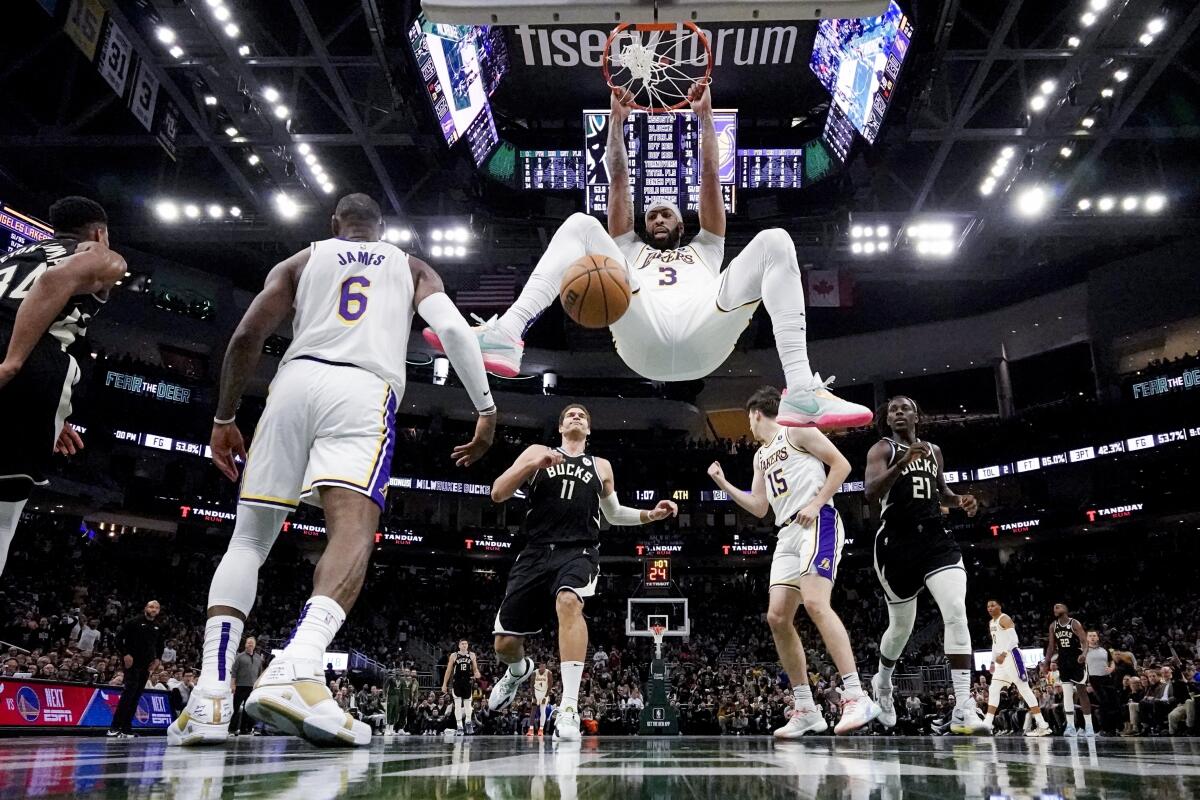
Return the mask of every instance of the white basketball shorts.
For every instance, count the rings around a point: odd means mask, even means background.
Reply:
[[[388,382],[369,371],[349,365],[337,365],[300,357],[283,364],[272,383],[264,412],[254,435],[243,476],[240,502],[294,510],[301,500],[320,507],[319,486],[336,486],[356,491],[373,499],[382,509],[385,503],[395,436],[395,415],[400,399]]]
[[[801,579],[804,575],[815,574],[834,582],[845,542],[845,531],[839,514],[833,506],[825,505],[813,525],[805,526],[793,522],[780,529],[771,567],[769,587],[784,586],[799,589]]]

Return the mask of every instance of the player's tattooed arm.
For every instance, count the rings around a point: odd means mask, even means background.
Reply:
[[[500,503],[507,501],[526,482],[539,470],[563,463],[564,457],[560,451],[541,445],[530,445],[509,468],[496,479],[492,486],[491,497],[493,502]]]
[[[276,265],[267,276],[263,289],[253,300],[229,341],[221,371],[219,396],[210,443],[214,463],[221,472],[232,481],[237,481],[238,471],[234,457],[247,458],[244,441],[235,421],[237,409],[247,382],[253,374],[261,356],[264,343],[292,313],[299,276],[308,261],[310,250],[306,248]]]
[[[608,202],[608,233],[614,238],[634,230],[633,206],[630,194],[628,156],[624,135],[624,125],[630,112],[629,104],[633,96],[626,90],[615,88],[610,96],[610,113],[606,155],[609,179]]]
[[[974,516],[978,509],[978,501],[974,496],[969,494],[959,495],[950,490],[944,476],[944,461],[940,448],[932,444],[932,450],[938,465],[938,483],[940,496],[942,500],[964,510],[970,516]]]
[[[713,119],[711,93],[707,84],[694,84],[689,91],[689,100],[700,129],[700,172],[699,219],[701,229],[724,238],[726,231],[726,216],[722,190],[719,178],[719,147]]]
[[[726,478],[719,462],[714,461],[707,470],[708,474],[719,488],[727,494],[737,504],[745,510],[759,518],[764,518],[769,510],[769,502],[766,492],[765,476],[756,457],[752,486],[749,492],[744,491],[734,485]]]
[[[643,525],[677,515],[678,506],[670,500],[662,500],[652,509],[635,509],[621,505],[616,497],[614,476],[611,464],[607,459],[595,458],[597,471],[603,482],[603,491],[600,498],[600,509],[610,524],[622,526]]]

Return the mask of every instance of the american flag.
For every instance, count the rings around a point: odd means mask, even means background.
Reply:
[[[515,298],[516,288],[516,276],[510,273],[508,274],[486,274],[477,276],[476,288],[460,289],[456,296],[457,306],[468,308],[505,308],[513,303]]]

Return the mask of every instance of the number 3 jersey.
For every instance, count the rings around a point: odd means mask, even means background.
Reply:
[[[904,467],[901,473],[881,501],[881,518],[886,525],[907,528],[926,520],[941,519],[939,488],[939,467],[936,459],[931,453],[930,457],[917,459]],[[908,450],[908,446],[889,438],[884,438],[892,450],[887,464],[889,468],[898,462]]]
[[[812,501],[819,492],[826,479],[825,465],[821,460],[804,450],[797,448],[788,441],[785,428],[768,443],[760,447],[755,456],[756,468],[763,472],[770,504],[774,514],[776,525],[782,527],[790,523],[797,513]],[[832,500],[827,505],[833,505]]]
[[[524,526],[529,546],[570,543],[593,544],[599,542],[600,500],[602,482],[595,467],[595,458],[586,453],[574,456],[564,454],[564,463],[538,470],[529,481],[526,489],[529,506]]]
[[[660,250],[647,244],[633,231],[614,238],[624,256],[637,283],[631,288],[656,294],[668,293],[676,299],[684,295],[711,294],[718,281],[724,256],[724,238],[702,229],[686,246],[668,250]]]
[[[292,341],[283,358],[283,363],[299,358],[356,366],[373,373],[389,383],[398,397],[404,391],[407,344],[413,316],[414,286],[406,252],[383,241],[361,242],[335,238],[311,243],[308,262],[301,274],[296,291]]]

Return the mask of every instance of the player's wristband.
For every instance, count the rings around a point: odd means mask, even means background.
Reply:
[[[495,403],[488,408],[481,410],[477,410],[477,415],[481,417],[486,416],[492,416],[497,414],[497,408]]]
[[[236,422],[236,412],[235,415],[227,419],[220,419],[214,416],[213,423],[217,425],[223,425],[232,424]]]

